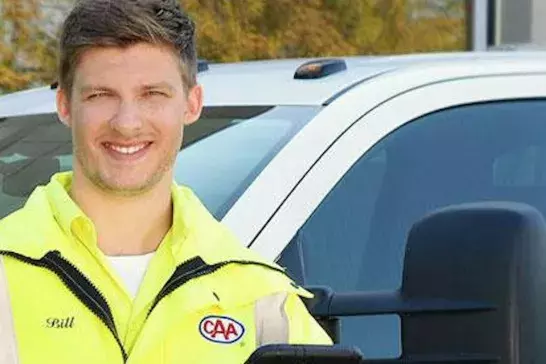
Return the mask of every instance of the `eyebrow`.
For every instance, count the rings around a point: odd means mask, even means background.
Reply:
[[[81,94],[84,94],[93,92],[102,91],[112,92],[114,91],[110,88],[104,86],[92,85],[88,85],[81,87],[79,90]]]
[[[113,89],[105,86],[95,85],[85,85],[80,88],[80,93],[83,94],[100,91],[115,92]],[[159,82],[145,85],[141,87],[144,90],[165,89],[171,92],[175,90],[173,86],[167,82]]]
[[[174,91],[174,87],[170,84],[167,82],[157,82],[159,83],[154,83],[143,86],[144,91],[145,90],[156,89],[166,89],[172,92]]]

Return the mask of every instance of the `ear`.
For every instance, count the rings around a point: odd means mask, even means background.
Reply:
[[[63,88],[59,87],[56,94],[56,99],[57,113],[59,118],[62,123],[69,127],[71,126],[70,109],[70,103],[69,98],[67,94]]]
[[[187,106],[184,124],[187,125],[191,124],[199,119],[203,106],[203,89],[201,85],[197,84],[192,87],[189,91],[187,99]]]

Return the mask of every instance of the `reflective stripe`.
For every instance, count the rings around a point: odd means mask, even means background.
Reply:
[[[264,297],[258,300],[255,305],[256,347],[269,344],[288,343],[289,337],[289,321],[285,311],[284,307],[288,294],[284,292]]]
[[[8,284],[3,262],[3,259],[0,255],[0,364],[16,364],[19,362],[17,357],[16,340],[10,301],[9,297]]]

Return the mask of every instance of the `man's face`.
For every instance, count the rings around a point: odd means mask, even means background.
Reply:
[[[178,59],[169,49],[151,44],[139,44],[126,48],[93,48],[84,52],[75,70],[73,86],[70,98],[64,90],[60,89],[57,95],[58,112],[62,121],[72,128],[74,151],[74,168],[75,178],[84,178],[106,192],[124,195],[135,195],[149,190],[159,182],[172,179],[172,167],[181,144],[184,126],[197,120],[201,111],[202,103],[201,87],[196,86],[185,93]]]

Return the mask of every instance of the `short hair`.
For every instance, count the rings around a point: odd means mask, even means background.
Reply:
[[[62,26],[59,47],[58,73],[60,86],[70,95],[72,90],[75,70],[82,54],[89,49],[99,47],[128,47],[141,42],[166,46],[170,48],[179,57],[182,80],[186,88],[191,88],[196,84],[197,66],[197,59],[195,43],[195,24],[181,8],[177,0],[78,0],[76,4],[65,20]]]

